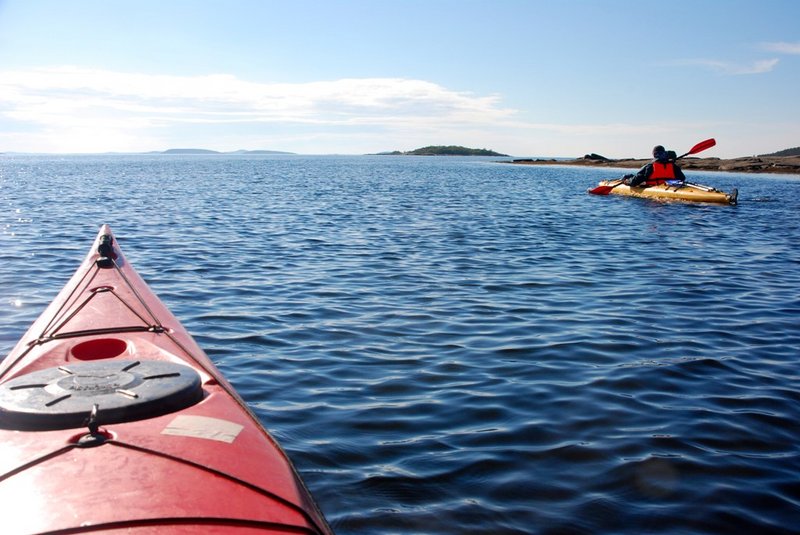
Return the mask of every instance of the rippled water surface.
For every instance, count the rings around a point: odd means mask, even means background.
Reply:
[[[584,193],[600,179],[618,177],[621,171],[558,167],[521,167],[468,158],[163,156],[0,156],[0,351],[4,356],[70,276],[88,250],[100,224],[109,222],[129,260],[198,340],[287,451],[338,534],[593,533],[791,533],[800,524],[800,177],[691,173],[694,181],[741,191],[739,207],[663,203]]]

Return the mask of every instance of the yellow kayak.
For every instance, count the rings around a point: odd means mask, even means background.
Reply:
[[[683,201],[737,205],[738,190],[734,188],[730,194],[707,186],[688,183],[681,183],[676,185],[662,184],[654,186],[643,186],[631,187],[620,180],[616,179],[599,182],[597,187],[590,189],[589,193],[604,195],[611,194],[667,200]]]

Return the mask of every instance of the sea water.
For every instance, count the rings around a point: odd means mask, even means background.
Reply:
[[[483,158],[252,156],[0,156],[0,354],[5,355],[73,273],[102,224],[109,222],[129,260],[228,377],[288,453],[338,534],[595,533],[792,533],[800,522],[800,177],[689,172],[691,180],[727,190],[740,188],[740,206],[681,204],[585,193],[600,180],[620,176],[624,170],[511,165]]]

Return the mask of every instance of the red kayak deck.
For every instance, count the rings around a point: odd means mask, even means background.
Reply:
[[[108,226],[102,227],[93,248],[71,280],[0,365],[0,503],[4,504],[1,525],[3,534],[20,533],[295,533],[324,534],[332,532],[283,450],[279,447],[198,345],[126,261]]]

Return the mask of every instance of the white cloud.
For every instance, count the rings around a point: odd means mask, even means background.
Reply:
[[[409,129],[464,128],[501,124],[510,120],[517,111],[503,107],[499,95],[480,96],[467,92],[452,90],[428,81],[398,78],[345,79],[292,84],[250,82],[225,74],[197,76],[154,75],[72,67],[51,68],[0,72],[0,121],[4,122],[0,139],[4,150],[80,151],[153,150],[169,139],[195,139],[177,135],[192,129],[215,130],[219,138],[242,139],[241,129],[269,131],[307,129],[307,135],[318,134],[310,129],[338,129],[358,134],[365,128],[400,131]],[[37,148],[24,148],[23,143]]]
[[[338,124],[375,119],[385,123],[410,118],[467,122],[502,119],[515,112],[501,108],[498,96],[483,97],[447,89],[431,82],[393,78],[347,79],[296,84],[256,83],[242,80],[230,75],[213,75],[189,77],[125,73],[78,68],[60,68],[0,72],[0,113],[17,120],[50,125],[66,122],[93,122],[118,118],[133,119],[138,126],[155,126],[178,122],[286,122]]]
[[[749,63],[737,63],[714,60],[704,59],[683,60],[674,62],[674,64],[680,65],[697,66],[704,67],[726,75],[744,75],[761,74],[769,72],[773,70],[779,62],[779,59],[774,58],[772,59],[760,60]]]
[[[722,61],[710,59],[699,59],[679,60],[672,63],[678,65],[684,65],[704,67],[719,73],[727,75],[744,75],[761,74],[773,71],[780,61],[778,58],[765,59],[748,62],[736,62]],[[796,55],[800,55],[800,42],[766,42],[760,44],[760,48],[774,53]]]
[[[655,137],[682,146],[691,146],[697,139],[683,139],[684,132],[710,131],[710,125],[688,126],[684,123],[654,127],[651,120],[628,123],[593,123],[591,113],[581,114],[581,124],[530,121],[536,110],[513,110],[497,95],[482,95],[450,89],[429,81],[399,78],[346,79],[292,84],[250,82],[231,75],[179,76],[129,73],[74,67],[0,71],[0,151],[64,152],[148,151],[177,147],[199,147],[219,150],[270,149],[316,154],[323,153],[353,154],[389,150],[408,150],[430,144],[454,144],[488,148],[521,156],[578,156],[595,151],[610,157],[634,156],[642,139]]]
[[[800,42],[796,42],[792,43],[788,42],[770,42],[762,44],[762,48],[766,50],[779,53],[796,55],[800,55]]]

